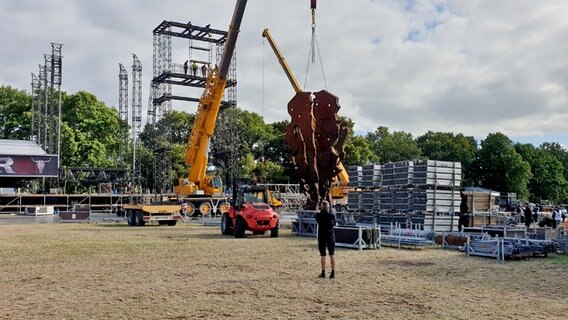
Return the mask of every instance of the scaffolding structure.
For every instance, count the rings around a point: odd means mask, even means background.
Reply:
[[[223,174],[226,182],[232,184],[232,179],[238,175],[237,167],[238,165],[238,153],[237,149],[238,143],[235,143],[238,139],[237,113],[235,112],[237,97],[237,88],[236,84],[228,88],[225,94],[227,100],[227,104],[221,106],[221,110],[218,121],[217,128],[211,140],[211,151],[215,165],[224,169]],[[236,79],[237,76],[236,72],[237,52],[235,51],[232,57],[231,66],[228,77],[230,79]],[[223,51],[223,46],[217,46],[216,60],[219,61]]]
[[[138,157],[140,149],[140,144],[139,137],[142,131],[142,65],[137,56],[133,53],[132,78],[132,116],[131,120],[132,130],[132,146],[133,150],[132,163],[132,167],[131,186],[133,190],[140,191],[142,181],[141,166],[141,162]]]
[[[43,119],[41,111],[41,83],[39,77],[32,73],[31,74],[32,80],[31,84],[32,88],[31,95],[32,93],[32,105],[31,112],[32,110],[31,136],[31,140],[37,142],[41,141],[41,136]]]
[[[119,115],[120,119],[126,123],[128,123],[128,73],[126,69],[123,65],[119,63]]]
[[[128,73],[126,68],[119,62],[119,100],[118,107],[119,117],[123,124],[127,126],[129,122],[128,111]],[[127,162],[128,151],[129,149],[128,145],[120,144],[118,152],[118,159],[119,163],[123,164]]]
[[[32,113],[31,134],[30,139],[42,147],[48,154],[57,155],[58,167],[60,166],[61,142],[61,108],[62,60],[62,44],[56,43],[51,43],[51,54],[44,54],[43,64],[39,64],[39,73],[36,75],[32,73],[32,80],[31,84],[32,90]],[[49,187],[54,188],[59,186],[59,179],[49,179]]]
[[[212,29],[209,24],[205,27],[194,25],[190,22],[184,23],[169,21],[163,21],[153,31],[153,77],[150,89],[150,100],[148,110],[148,119],[151,124],[156,125],[166,114],[172,110],[172,100],[195,102],[199,102],[200,96],[178,95],[172,95],[172,86],[205,88],[208,70],[219,64],[227,34],[224,30]],[[236,171],[236,122],[232,113],[221,112],[219,116],[219,122],[211,147],[214,164],[224,169],[225,177],[233,177]],[[161,168],[154,175],[155,189],[166,190],[172,190],[171,170],[172,166],[171,150],[170,146],[158,146],[160,156],[156,158],[155,168]],[[236,106],[236,54],[234,54],[229,72],[224,99],[221,104],[221,111]],[[188,59],[175,64],[172,59],[172,38],[188,40]],[[201,70],[194,71],[191,65],[199,65]],[[166,142],[171,143],[171,137],[162,137]],[[167,134],[171,135],[171,130],[166,130]],[[215,147],[219,144],[223,144],[223,147]],[[223,149],[220,153],[214,151]]]

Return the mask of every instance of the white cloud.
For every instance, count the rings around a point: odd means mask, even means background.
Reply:
[[[499,130],[513,138],[527,136],[543,137],[559,135],[567,129],[567,105],[568,49],[565,39],[568,29],[568,6],[563,0],[506,0],[498,1],[426,0],[402,1],[380,0],[328,0],[318,2],[317,31],[328,89],[339,97],[342,107],[340,114],[353,118],[357,131],[371,131],[380,125],[421,134],[428,130],[441,131],[449,130],[479,137]],[[63,88],[68,91],[88,90],[110,105],[118,105],[118,62],[130,69],[132,62],[131,52],[137,53],[143,64],[143,101],[145,106],[152,72],[152,30],[163,20],[186,22],[226,29],[230,21],[235,1],[218,0],[116,1],[109,0],[95,1],[61,0],[54,1],[5,0],[0,3],[1,34],[0,57],[0,82],[29,90],[30,72],[37,72],[37,65],[43,61],[43,53],[50,51],[50,41],[63,43],[64,66]],[[268,45],[263,43],[261,32],[266,27],[270,28],[277,42],[300,83],[304,85],[311,31],[309,1],[249,0],[238,41],[238,97],[240,107],[260,113],[270,122],[288,119],[286,105],[294,93]],[[307,90],[319,90],[324,88],[320,65],[311,65]],[[174,57],[182,63],[186,55],[184,42],[174,45]]]

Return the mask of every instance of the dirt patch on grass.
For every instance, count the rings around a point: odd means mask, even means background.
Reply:
[[[568,302],[567,264],[564,258],[536,259],[517,262],[499,263],[493,260],[467,257],[457,252],[436,249],[414,250],[400,250],[388,248],[373,251],[337,250],[338,265],[337,280],[319,279],[319,260],[315,239],[291,236],[289,229],[283,229],[279,239],[256,236],[243,239],[221,236],[219,229],[184,224],[173,227],[155,227],[133,228],[94,224],[77,225],[54,224],[50,225],[7,225],[0,228],[0,319],[217,319],[230,317],[234,319],[559,319],[565,319]]]

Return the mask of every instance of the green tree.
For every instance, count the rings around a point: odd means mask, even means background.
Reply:
[[[289,183],[288,179],[283,175],[284,169],[282,165],[275,163],[271,161],[263,161],[261,162],[257,162],[252,172],[253,176],[257,178],[260,183]]]
[[[272,132],[273,134],[266,143],[264,155],[265,155],[264,159],[276,164],[283,166],[283,172],[282,174],[286,183],[297,183],[297,173],[294,165],[292,161],[291,149],[285,139],[285,131],[290,122],[287,120],[278,122],[267,124],[272,127]]]
[[[13,88],[9,86],[0,86],[0,139],[29,140],[31,135],[31,110],[32,98],[27,92]]]
[[[82,91],[62,99],[62,141],[61,145],[62,165],[76,167],[115,167],[117,163],[119,148],[127,144],[127,128],[120,120],[116,110],[109,108],[92,94]]]
[[[421,150],[424,157],[433,160],[461,162],[463,171],[462,177],[464,186],[475,184],[474,178],[474,171],[473,164],[476,158],[477,152],[477,141],[472,137],[467,137],[462,134],[458,134],[442,132],[436,132],[428,131],[427,133],[417,138],[416,141]]]
[[[564,199],[567,182],[564,176],[564,166],[550,151],[540,148],[536,148],[531,144],[518,144],[514,144],[516,150],[531,166],[532,177],[529,182],[528,187],[531,196],[531,200],[536,201],[543,199],[558,202]]]
[[[511,140],[502,133],[491,133],[480,143],[481,147],[478,153],[478,158],[475,164],[478,172],[481,185],[483,187],[502,192],[516,192],[519,199],[527,199],[528,195],[528,190],[527,185],[532,176],[529,163],[522,158],[516,151]]]
[[[264,119],[259,114],[240,109],[236,109],[240,111],[237,116],[239,132],[239,136],[241,144],[239,146],[243,153],[252,152],[256,160],[265,156],[265,149],[268,140],[275,136],[271,126],[265,124]]]
[[[358,166],[372,163],[376,163],[379,161],[379,157],[373,152],[371,142],[366,138],[362,136],[352,136],[346,143],[345,149],[346,155],[344,161],[344,166]]]
[[[552,155],[563,164],[564,168],[564,172],[563,174],[566,180],[568,180],[568,152],[566,148],[562,145],[558,143],[554,142],[544,142],[539,148],[541,149]]]
[[[411,134],[403,131],[394,131],[391,133],[387,127],[378,127],[375,132],[367,134],[367,138],[371,143],[372,150],[379,158],[384,163],[398,161],[419,159],[421,155],[421,150]]]
[[[141,141],[149,148],[159,148],[171,145],[172,144],[183,145],[187,145],[188,139],[194,124],[195,118],[195,114],[191,114],[186,112],[173,110],[172,111],[165,113],[161,119],[154,125],[148,122],[140,136]]]

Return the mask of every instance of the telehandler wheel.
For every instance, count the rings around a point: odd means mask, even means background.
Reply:
[[[135,219],[134,212],[130,210],[128,210],[126,214],[127,225],[128,224],[130,226],[135,226]]]
[[[243,218],[237,218],[234,230],[234,234],[235,238],[243,238],[246,228],[246,223]]]
[[[223,235],[233,235],[232,221],[228,213],[224,213],[222,217],[221,224],[221,231]]]
[[[144,215],[142,211],[136,211],[135,216],[135,225],[138,226],[144,226],[145,224],[144,218],[143,220]]]
[[[276,224],[275,228],[271,229],[270,237],[273,238],[275,238],[279,236],[279,230],[280,228],[279,219]]]

